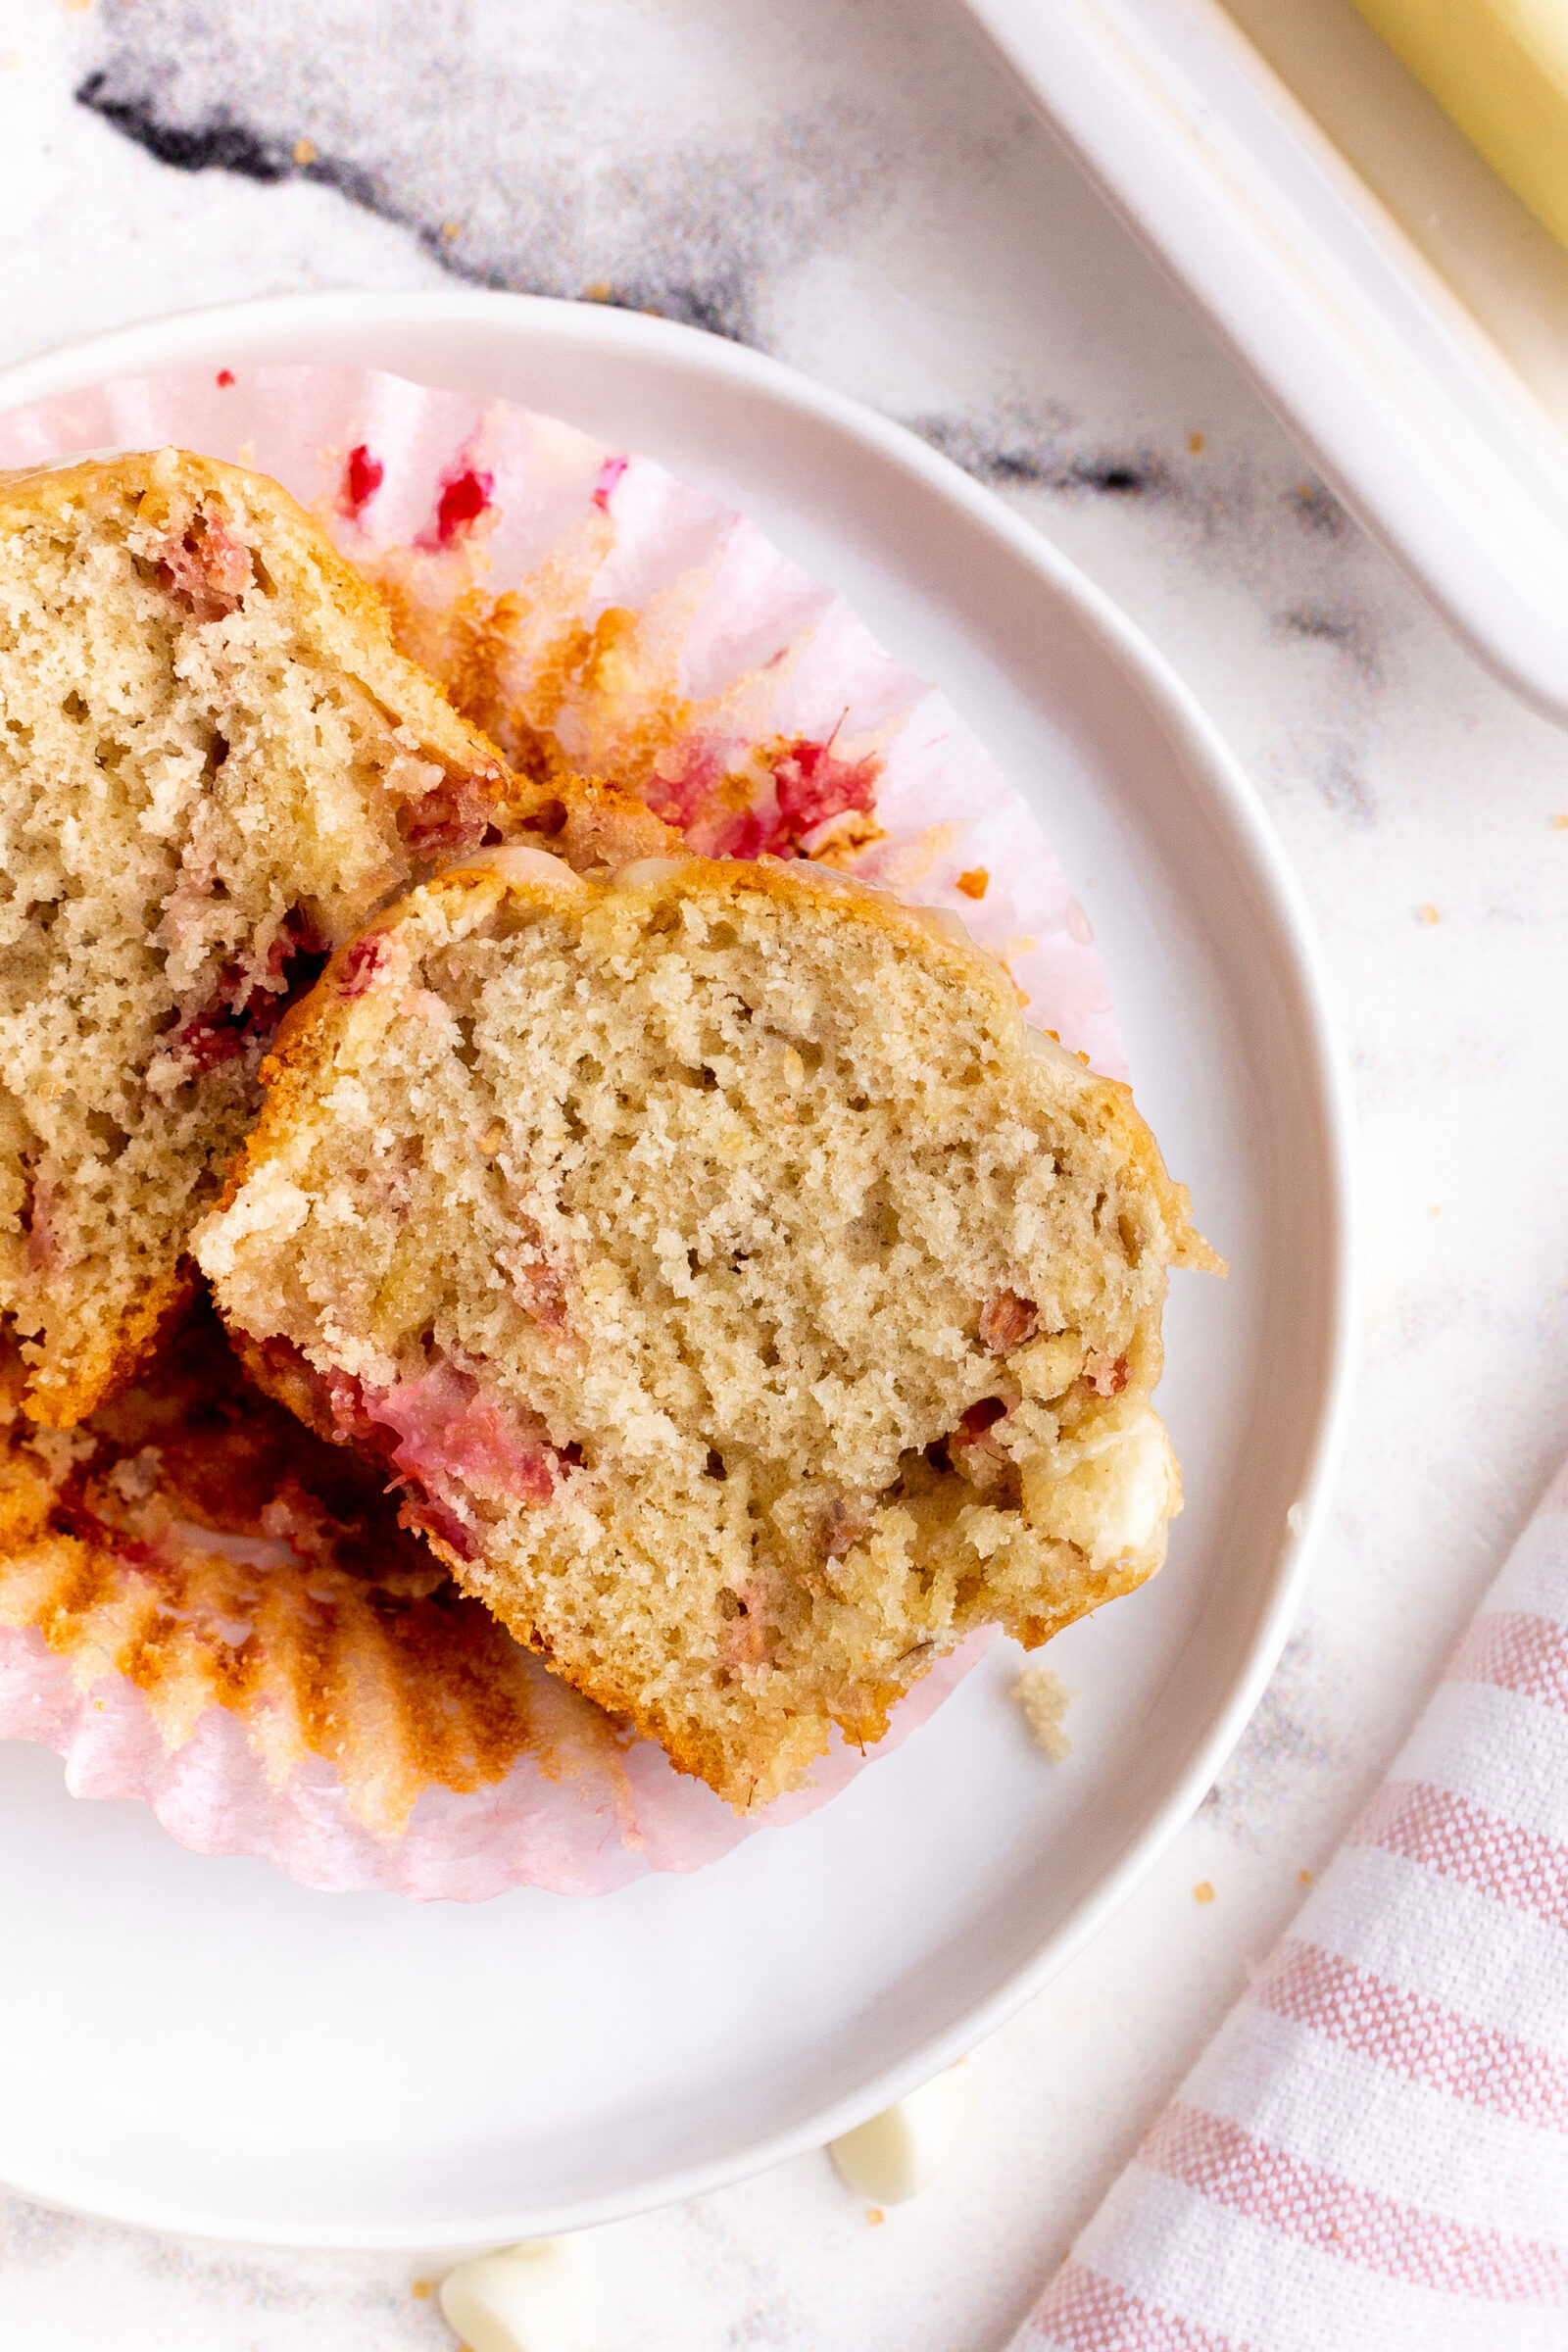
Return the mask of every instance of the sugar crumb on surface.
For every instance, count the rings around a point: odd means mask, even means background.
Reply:
[[[1013,1687],[1013,1695],[1025,1718],[1035,1744],[1053,1761],[1063,1762],[1072,1752],[1072,1743],[1063,1727],[1066,1708],[1076,1693],[1068,1690],[1049,1665],[1031,1665],[1021,1672]]]

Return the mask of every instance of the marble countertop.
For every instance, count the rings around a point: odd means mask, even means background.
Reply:
[[[1095,1945],[977,2055],[973,2120],[937,2185],[875,2228],[818,2156],[615,2230],[640,2351],[995,2352],[1275,1936],[1407,1726],[1441,1660],[1568,1443],[1568,741],[1481,672],[1337,506],[1241,377],[1035,122],[952,0],[0,0],[0,178],[9,227],[0,364],[111,324],[203,303],[304,288],[474,283],[626,302],[735,334],[915,425],[1073,555],[1172,658],[1237,750],[1289,848],[1312,905],[1358,1096],[1370,1272],[1358,1411],[1311,1597],[1261,1709],[1197,1820]],[[385,2352],[450,2345],[420,2259],[236,2251],[78,2220],[0,2196],[0,2342],[155,2352]]]

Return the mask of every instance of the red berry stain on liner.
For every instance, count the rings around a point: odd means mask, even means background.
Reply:
[[[494,482],[493,474],[469,467],[444,480],[436,510],[435,534],[437,544],[443,549],[449,548],[469,529],[490,505]]]
[[[724,806],[724,767],[700,746],[692,748],[679,776],[655,776],[648,797],[654,811],[686,833],[705,856],[747,859],[803,855],[805,838],[831,819],[852,812],[871,814],[884,763],[875,752],[854,760],[835,751],[837,729],[824,741],[799,736],[773,751],[765,763],[774,787],[774,807],[754,807],[737,812]]]
[[[781,829],[793,843],[832,818],[851,811],[868,813],[872,810],[883,762],[874,754],[858,760],[845,760],[834,751],[837,731],[823,744],[801,738],[789,745],[772,762]]]
[[[612,495],[628,467],[629,460],[624,454],[608,458],[602,465],[592,496],[592,502],[600,511],[608,513]]]
[[[359,444],[349,451],[336,505],[339,513],[358,521],[364,510],[382,485],[385,471],[383,463],[376,458],[366,444]]]
[[[226,368],[218,371],[216,378],[216,384],[218,388],[224,389],[232,387],[236,379],[233,371]]]

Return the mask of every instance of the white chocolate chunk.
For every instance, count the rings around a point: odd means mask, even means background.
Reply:
[[[611,878],[612,887],[617,890],[655,889],[667,879],[683,871],[692,860],[687,858],[655,855],[632,860],[614,870]]]
[[[510,883],[538,883],[575,898],[584,895],[585,885],[564,858],[538,846],[513,843],[464,853],[453,859],[441,870],[448,872],[493,871]]]
[[[832,892],[854,896],[865,896],[884,901],[892,900],[895,895],[886,888],[863,877],[827,866],[819,866],[813,863],[810,870],[814,887]],[[758,861],[764,866],[781,867],[793,862],[765,856]]]
[[[1082,1066],[1079,1057],[1064,1048],[1054,1036],[1025,1020],[1021,1025],[1026,1048],[1040,1058],[1072,1067]]]
[[[902,2101],[830,2143],[829,2153],[841,2178],[851,2189],[879,2205],[903,2202],[926,2189],[948,2158],[971,2101],[972,2086],[966,2067],[961,2063],[930,2081]]]
[[[1071,1441],[1077,1458],[1064,1474],[1052,1476],[1045,1463],[1027,1459],[1022,1466],[1025,1516],[1030,1524],[1077,1545],[1100,1567],[1126,1556],[1143,1554],[1160,1539],[1165,1522],[1179,1504],[1180,1483],[1175,1457],[1158,1415],[1139,1397],[1119,1398]]]
[[[975,953],[983,953],[960,916],[951,909],[932,906],[911,906],[906,910],[930,934]]]
[[[466,2261],[447,2276],[439,2290],[442,2313],[469,2352],[579,2352],[588,2316],[580,2252],[569,2239],[552,2238],[512,2247]]]

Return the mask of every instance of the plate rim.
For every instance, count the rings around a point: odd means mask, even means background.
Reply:
[[[1352,1096],[1303,892],[1264,807],[1218,729],[1175,668],[1121,608],[1041,530],[911,431],[852,397],[766,355],[688,325],[606,305],[479,288],[293,293],[186,309],[76,339],[0,370],[0,415],[120,376],[172,371],[224,330],[308,330],[312,324],[514,318],[522,333],[674,359],[739,382],[876,454],[925,484],[1067,599],[1171,734],[1184,764],[1249,863],[1283,956],[1323,1166],[1324,1374],[1305,1426],[1304,1472],[1286,1540],[1257,1573],[1262,1602],[1252,1645],[1188,1765],[1065,1921],[989,1993],[871,2080],[794,2126],[728,2152],[568,2206],[485,2215],[466,2230],[446,2218],[424,2232],[400,2220],[380,2229],[331,2222],[291,2225],[285,2234],[136,2198],[84,2200],[49,2171],[7,2170],[6,2186],[47,2205],[181,2235],[251,2245],[377,2250],[482,2246],[602,2225],[728,2185],[817,2148],[899,2099],[985,2040],[1078,1955],[1151,1873],[1198,1808],[1255,1708],[1293,1627],[1330,1503],[1354,1384],[1360,1271]]]

